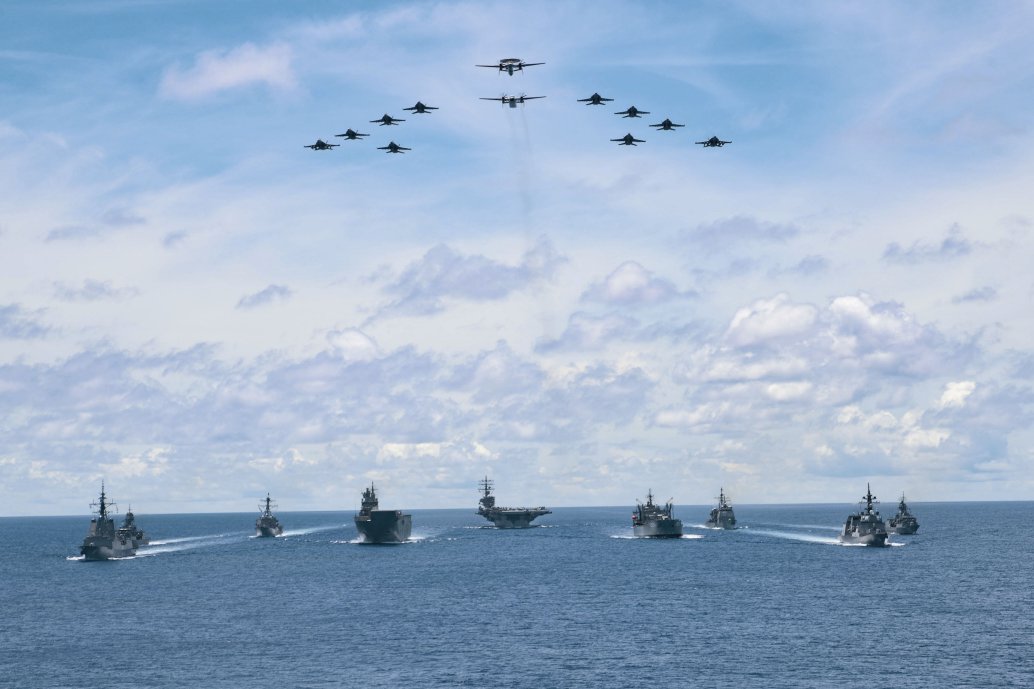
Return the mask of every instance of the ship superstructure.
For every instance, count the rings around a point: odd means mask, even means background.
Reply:
[[[906,503],[904,494],[902,494],[898,507],[898,511],[896,515],[887,522],[887,529],[889,533],[907,535],[915,534],[919,527],[917,519],[910,511]]]
[[[271,500],[269,493],[267,493],[267,497],[264,502],[259,504],[260,515],[255,524],[257,537],[274,537],[282,535],[283,528],[278,519],[272,512],[272,508],[275,507]]]
[[[412,527],[412,515],[395,510],[378,510],[379,505],[374,485],[363,490],[361,508],[354,518],[355,524],[362,543],[374,544],[391,543],[402,543],[410,538]]]
[[[119,539],[124,538],[131,539],[136,547],[149,545],[150,540],[143,530],[138,527],[135,521],[135,516],[130,506],[124,517],[123,523],[116,532]]]
[[[707,527],[723,529],[735,529],[736,520],[733,509],[729,503],[723,488],[721,488],[717,506],[710,510],[709,518],[706,523]]]
[[[662,506],[653,502],[652,491],[648,491],[646,504],[637,502],[636,510],[632,514],[633,533],[636,537],[669,538],[677,538],[683,535],[683,522],[672,515],[673,505],[671,499]]]
[[[863,499],[864,507],[857,513],[849,515],[839,537],[840,543],[880,547],[887,545],[888,533],[880,513],[875,507],[876,497],[871,494],[871,490],[867,483],[867,492]]]
[[[82,543],[80,551],[85,560],[96,561],[115,559],[130,557],[136,554],[138,541],[128,533],[116,528],[110,513],[116,509],[116,504],[107,500],[103,482],[98,502],[90,504],[90,508],[96,508],[96,517],[92,518],[88,532]]]
[[[495,505],[495,498],[492,494],[493,484],[487,476],[478,483],[483,496],[479,500],[478,514],[494,524],[498,528],[529,528],[534,519],[547,514],[551,514],[550,510],[542,506],[530,508],[524,507],[500,507]]]

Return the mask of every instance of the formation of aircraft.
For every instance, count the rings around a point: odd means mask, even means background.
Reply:
[[[720,147],[733,142],[720,140],[717,136],[712,136],[711,138],[705,141],[699,141],[695,143],[706,147]]]
[[[505,72],[512,77],[515,72],[520,72],[526,67],[541,65],[546,64],[542,62],[536,63],[528,63],[518,58],[502,58],[496,64],[488,65],[476,65],[477,67],[492,68],[496,68],[500,73]]]
[[[589,105],[601,105],[605,102],[613,101],[614,99],[610,98],[606,98],[597,93],[593,93],[590,97],[582,99],[578,99],[578,102],[583,102]]]
[[[621,115],[625,118],[636,118],[644,114],[650,114],[649,111],[645,111],[639,110],[633,105],[624,111],[620,111],[613,114]]]
[[[349,140],[361,140],[360,137],[365,137],[370,135],[368,134],[360,133],[350,128],[344,133],[334,135],[337,137],[343,137]]]
[[[658,129],[659,130],[672,131],[678,127],[683,127],[686,125],[673,123],[671,120],[667,118],[660,123],[656,124],[651,124],[650,126]]]
[[[638,143],[644,143],[644,140],[634,138],[632,134],[628,133],[623,137],[610,140],[613,142],[620,142],[619,145],[627,145],[634,146]]]
[[[395,154],[400,153],[411,150],[411,148],[404,147],[397,144],[392,140],[387,146],[379,147],[378,146],[378,150],[385,150],[386,152]]]
[[[381,118],[374,120],[370,121],[370,123],[380,123],[379,126],[392,125],[396,125],[400,122],[404,122],[406,120],[402,119],[394,118],[388,114],[384,114]]]
[[[417,101],[415,105],[407,108],[403,108],[403,110],[412,112],[416,114],[430,114],[430,110],[431,111],[439,109],[438,107],[434,107],[426,105],[419,101]]]
[[[481,97],[482,100],[489,100],[498,101],[505,105],[515,109],[518,104],[523,104],[528,100],[545,98],[545,96],[527,96],[523,94],[519,96],[509,95],[504,95],[500,97]]]
[[[309,145],[305,145],[304,147],[314,150],[322,151],[323,150],[330,150],[335,147],[339,146],[339,144],[330,144],[321,139],[317,139],[316,143]]]

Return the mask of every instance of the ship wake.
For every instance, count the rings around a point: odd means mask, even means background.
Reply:
[[[751,534],[756,534],[789,540],[830,545],[840,545],[839,540],[835,538],[811,534],[797,532],[781,531],[765,529],[750,529]]]

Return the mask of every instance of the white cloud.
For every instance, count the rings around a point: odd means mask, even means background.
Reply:
[[[976,388],[976,381],[960,381],[958,382],[951,382],[946,385],[944,390],[938,403],[938,407],[942,409],[947,408],[960,408],[964,406],[967,398],[973,393]]]
[[[602,281],[594,284],[583,294],[582,299],[618,305],[649,304],[661,302],[680,296],[680,292],[671,281],[658,277],[635,261],[626,261],[619,266]]]
[[[813,306],[806,304],[795,304],[790,301],[789,295],[782,293],[771,299],[756,300],[750,307],[740,308],[734,316],[726,333],[726,340],[735,346],[747,347],[773,340],[798,336],[809,331],[816,322],[819,311]]]
[[[162,79],[159,91],[164,98],[189,101],[197,100],[229,90],[256,85],[264,85],[276,91],[286,91],[296,87],[296,79],[292,66],[292,49],[288,44],[277,43],[262,47],[249,42],[227,51],[206,51],[197,56],[192,67],[183,70],[179,65],[167,67]]]

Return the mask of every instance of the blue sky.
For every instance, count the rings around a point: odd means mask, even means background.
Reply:
[[[268,489],[285,509],[351,509],[364,483],[379,482],[387,504],[426,508],[474,505],[479,476],[495,477],[500,503],[630,504],[650,488],[681,503],[707,503],[722,485],[737,502],[853,502],[868,483],[886,500],[1030,499],[1034,491],[1031,420],[1034,411],[1032,129],[1034,9],[1022,3],[512,3],[124,2],[5,2],[0,15],[0,475],[5,514],[82,514],[103,477],[113,495],[145,512],[248,510]],[[547,63],[510,78],[473,65],[512,56]],[[479,98],[522,93],[547,97],[512,110]],[[343,144],[329,153],[302,148],[319,137]],[[734,142],[720,150],[693,145],[713,134]],[[576,103],[594,92],[616,99],[602,108]],[[402,112],[417,100],[441,108],[429,116]],[[651,115],[632,121],[612,114],[633,104]],[[655,133],[647,125],[668,117],[686,128]],[[647,142],[633,148],[610,143],[628,131]],[[368,123],[386,113],[407,119],[397,128]],[[362,142],[333,138],[348,127],[372,135]],[[413,149],[403,156],[377,151],[390,140]]]

